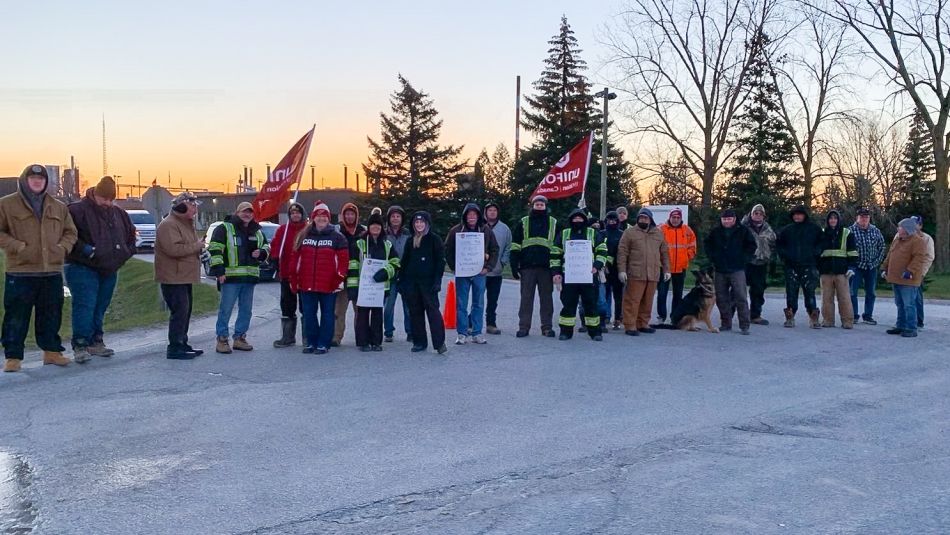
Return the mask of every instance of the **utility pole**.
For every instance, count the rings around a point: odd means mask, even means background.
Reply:
[[[516,78],[516,111],[515,137],[514,160],[517,163],[520,151],[520,120],[521,106],[520,102],[521,90],[521,78],[519,74]]]
[[[608,145],[608,105],[609,101],[617,98],[616,94],[611,92],[605,87],[602,91],[595,94],[594,98],[603,98],[603,110],[602,143],[601,173],[600,196],[600,217],[602,221],[606,217],[607,169]]]
[[[346,164],[343,164],[344,170],[344,189],[348,189],[348,169]]]
[[[313,190],[315,189],[315,165],[310,165],[311,171],[311,185],[310,189]]]
[[[103,113],[102,120],[102,147],[103,169],[103,176],[107,176],[108,174],[107,156],[106,143],[106,125]]]

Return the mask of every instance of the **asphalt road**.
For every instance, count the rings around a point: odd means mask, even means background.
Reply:
[[[276,284],[259,286],[250,340],[258,349],[248,354],[208,355],[187,363],[163,359],[161,330],[111,337],[120,350],[114,358],[62,369],[38,366],[34,358],[24,373],[0,375],[0,533],[258,533],[262,534],[471,533],[950,533],[950,306],[928,304],[928,327],[914,340],[884,334],[896,314],[892,302],[878,301],[879,327],[860,325],[853,331],[780,327],[781,304],[771,298],[766,309],[773,326],[753,328],[753,335],[665,332],[632,338],[613,332],[600,344],[579,335],[572,341],[514,337],[517,285],[505,282],[500,323],[505,332],[485,346],[451,347],[447,356],[411,354],[407,343],[386,344],[386,352],[363,354],[354,349],[349,328],[345,347],[321,357],[268,347],[277,334]],[[211,320],[202,320],[192,330],[198,345],[211,349]]]

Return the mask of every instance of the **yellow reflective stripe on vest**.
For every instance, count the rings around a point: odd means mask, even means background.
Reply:
[[[226,231],[226,239],[225,248],[227,255],[227,266],[238,266],[237,251],[236,244],[234,243],[235,237],[235,230],[233,224],[226,222],[224,224]]]
[[[549,217],[549,224],[548,235],[546,238],[542,237],[536,237],[530,236],[530,221],[528,216],[522,218],[521,222],[524,236],[521,244],[512,244],[512,250],[519,250],[532,246],[538,246],[552,249],[556,236],[556,230],[557,222],[553,217]]]
[[[850,253],[847,250],[847,239],[850,234],[850,230],[847,228],[843,228],[842,233],[841,240],[837,249],[829,249],[822,252],[821,257],[826,258],[845,258],[849,256],[857,256],[857,250]]]

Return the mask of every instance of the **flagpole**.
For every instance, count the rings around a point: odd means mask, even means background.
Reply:
[[[286,229],[282,237],[281,243],[278,249],[278,259],[283,255],[286,242],[287,235],[290,229],[290,224],[289,213],[288,216],[288,220]],[[312,146],[313,138],[315,131],[315,122],[310,133],[310,141],[305,151],[305,156],[303,159],[303,166],[306,168],[308,160],[310,147]],[[296,203],[298,198],[301,180],[302,180],[302,171],[298,178],[296,186],[296,190],[290,204]],[[279,269],[279,261],[278,263],[278,271]],[[301,214],[305,216],[308,214]]]
[[[586,183],[589,173],[589,168],[591,161],[593,138],[594,133],[592,130],[589,134],[588,151],[584,174],[584,180],[581,198],[577,206],[582,209],[586,208]],[[603,214],[603,207],[601,207],[601,211]]]

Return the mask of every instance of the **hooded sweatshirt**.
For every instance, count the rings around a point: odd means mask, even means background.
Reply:
[[[822,235],[822,252],[818,262],[819,274],[842,275],[849,271],[857,268],[858,255],[855,240],[849,228],[844,227],[839,211],[832,210],[828,214],[825,228]],[[838,217],[838,224],[832,228],[829,221],[833,214]]]
[[[492,228],[499,250],[498,259],[487,276],[492,277],[501,277],[502,275],[504,266],[509,264],[510,260],[510,254],[513,237],[511,229],[501,220],[500,207],[494,203],[489,203],[485,205],[484,211],[487,212],[488,208],[495,207],[499,212],[498,218],[494,224],[487,222],[488,226]]]
[[[400,278],[400,289],[404,291],[420,291],[425,292],[436,291],[440,288],[445,266],[445,255],[443,242],[438,236],[431,232],[431,217],[428,212],[420,211],[414,214],[412,220],[421,219],[427,224],[421,236],[415,233],[413,221],[409,223],[413,233],[412,237],[407,244],[400,263],[402,270]]]
[[[757,204],[752,209],[749,214],[745,215],[741,221],[742,225],[747,227],[752,233],[756,240],[757,248],[754,256],[748,263],[759,266],[768,264],[771,260],[776,240],[776,234],[765,219],[757,225],[752,219],[752,212],[759,210],[765,214],[765,210],[763,205]]]
[[[297,252],[294,247],[297,236],[306,226],[307,212],[301,204],[294,202],[287,208],[288,222],[279,226],[273,237],[271,252],[271,258],[278,263],[278,273],[281,280],[289,281],[297,262]],[[301,212],[301,221],[295,223],[290,220],[290,214],[295,207]]]
[[[356,240],[363,237],[366,233],[367,229],[364,225],[360,224],[360,215],[358,207],[354,204],[349,202],[344,204],[340,212],[338,228],[341,234],[347,238],[348,244],[352,247]],[[352,210],[355,214],[355,222],[352,226],[345,223],[345,213]]]
[[[776,242],[777,250],[780,257],[787,266],[794,267],[816,267],[818,259],[822,251],[822,229],[810,220],[808,213],[804,206],[796,206],[790,213],[790,219],[797,213],[805,214],[805,219],[800,223],[793,222],[781,229],[778,234]]]
[[[409,228],[409,223],[404,209],[397,205],[393,205],[387,211],[384,229],[386,240],[393,244],[397,257],[402,257],[407,243],[411,235]],[[402,224],[397,228],[392,227],[390,223],[392,214],[399,213],[402,217]]]
[[[481,210],[476,203],[468,203],[463,210],[460,223],[451,228],[445,242],[445,254],[447,263],[453,272],[456,268],[456,244],[457,234],[461,232],[475,232],[483,234],[484,242],[484,262],[483,269],[490,272],[498,261],[499,249],[494,233],[484,220]],[[469,225],[467,221],[468,214],[473,212],[477,214],[477,220],[475,225]]]

